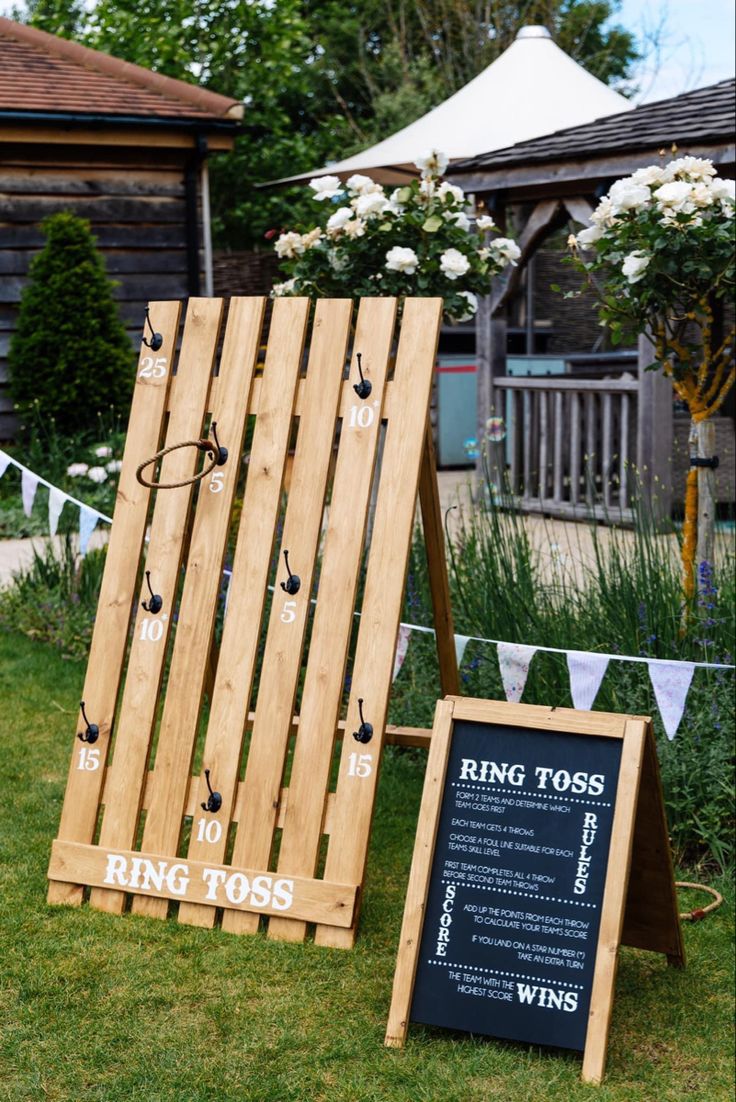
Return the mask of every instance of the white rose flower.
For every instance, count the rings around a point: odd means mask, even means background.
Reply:
[[[382,186],[365,175],[355,174],[347,180],[347,188],[352,194],[359,195],[374,193],[383,191]]]
[[[597,207],[590,217],[590,221],[597,225],[610,226],[616,222],[612,201],[605,195],[600,201]]]
[[[736,181],[729,179],[723,179],[718,177],[711,182],[710,189],[713,199],[732,203],[736,200]]]
[[[446,181],[443,181],[437,190],[437,197],[445,203],[448,196],[457,202],[462,202],[465,197],[464,192],[461,188]]]
[[[669,165],[666,169],[656,165],[651,165],[635,171],[629,179],[636,184],[644,185],[650,188],[656,186],[662,185],[672,179],[672,174],[669,169]]]
[[[466,232],[470,231],[471,225],[470,220],[464,212],[460,211],[458,212],[445,212],[444,217],[448,222],[453,222],[460,229]]]
[[[443,175],[449,162],[447,155],[436,150],[429,150],[421,156],[414,162],[416,167],[420,169],[421,174],[424,179],[430,176],[439,176]]]
[[[631,178],[625,178],[616,181],[609,190],[608,196],[612,204],[614,215],[623,211],[636,209],[647,205],[651,198],[651,191],[647,186],[633,182]]]
[[[459,292],[459,296],[467,300],[468,306],[467,311],[461,316],[455,319],[459,321],[466,321],[471,319],[477,311],[478,300],[476,295],[468,291]]]
[[[431,199],[435,195],[436,189],[436,185],[434,179],[422,179],[419,186],[419,193],[421,197],[427,200]]]
[[[577,243],[580,248],[588,249],[603,236],[604,232],[603,228],[599,225],[593,225],[580,232],[577,236]]]
[[[692,185],[691,190],[691,200],[696,208],[704,208],[713,205],[715,199],[712,192],[712,188],[708,182],[699,182]]]
[[[86,475],[89,469],[89,465],[83,462],[74,463],[67,467],[67,475],[74,478]]]
[[[354,207],[356,214],[360,217],[367,217],[384,213],[389,205],[388,201],[383,193],[370,193],[359,196],[354,202]]]
[[[309,184],[315,193],[313,198],[318,201],[333,198],[343,193],[343,188],[340,179],[335,176],[326,176],[312,179]]]
[[[451,248],[444,251],[440,258],[440,267],[444,275],[449,279],[454,280],[466,274],[470,267],[470,263],[467,257],[457,249]]]
[[[311,231],[301,236],[302,245],[305,250],[311,248],[321,240],[322,234],[320,227],[316,227]]]
[[[694,209],[690,201],[692,185],[684,181],[673,181],[663,185],[654,192],[654,197],[661,208],[669,207],[676,211],[684,211],[688,213]]]
[[[689,156],[685,156],[670,162],[667,167],[672,175],[679,177],[684,177],[694,182],[707,180],[716,174],[716,170],[711,160]]]
[[[642,279],[651,260],[651,256],[640,250],[636,250],[624,258],[622,269],[622,273],[628,280],[632,284]]]
[[[272,289],[272,295],[275,297],[279,297],[291,294],[293,291],[297,280],[293,278],[278,284],[275,284]]]
[[[292,231],[280,235],[275,244],[275,251],[280,258],[284,258],[291,259],[304,253],[304,248],[301,234]]]
[[[365,233],[365,222],[359,218],[355,218],[345,224],[343,228],[345,233],[348,237],[355,238],[363,236]]]
[[[96,448],[94,454],[99,458],[108,458],[112,456],[113,452],[112,447],[105,445],[103,445]]]
[[[484,214],[477,217],[476,222],[477,229],[483,232],[492,230],[496,228],[493,218]]]
[[[112,474],[119,473],[122,467],[122,460],[113,459],[105,465],[108,472]]]
[[[499,259],[502,259],[514,266],[521,255],[521,251],[516,242],[508,238],[497,238],[491,241],[490,246],[492,254]]]
[[[405,208],[405,204],[399,201],[399,197],[403,189],[401,188],[395,188],[391,193],[389,197],[389,209],[394,213],[399,214],[403,212]]]
[[[331,215],[327,222],[326,227],[328,233],[333,234],[338,232],[343,229],[345,225],[353,216],[353,210],[349,207],[341,207],[335,213]]]
[[[386,266],[387,270],[400,272],[408,275],[412,275],[416,272],[418,264],[418,258],[413,249],[406,247],[395,246],[386,253]]]
[[[91,467],[86,473],[89,479],[96,483],[102,483],[107,480],[108,475],[104,467],[98,466]]]

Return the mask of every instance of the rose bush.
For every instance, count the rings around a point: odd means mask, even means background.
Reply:
[[[474,316],[478,295],[488,293],[491,277],[519,258],[520,251],[513,239],[489,236],[496,228],[489,216],[481,216],[473,225],[467,213],[463,189],[441,180],[448,158],[434,150],[416,161],[422,178],[388,192],[367,176],[355,173],[344,185],[335,175],[318,178],[310,182],[314,200],[328,207],[321,224],[308,230],[282,232],[274,246],[289,279],[273,288],[276,295],[304,295],[324,297],[407,296],[441,296],[444,300],[446,318],[462,321]]]
[[[711,161],[686,155],[661,166],[651,165],[615,182],[593,212],[590,227],[570,239],[574,259],[599,297],[601,323],[609,327],[614,345],[647,331],[653,339],[657,366],[671,379],[676,394],[687,404],[691,417],[690,451],[693,457],[705,443],[705,427],[701,427],[721,406],[736,379],[734,363],[734,330],[715,337],[714,314],[717,301],[734,294],[734,181],[719,178]],[[694,562],[697,531],[697,468],[692,463],[687,478],[683,540],[684,594],[689,600],[695,591]],[[698,555],[710,558],[713,518],[709,516]]]

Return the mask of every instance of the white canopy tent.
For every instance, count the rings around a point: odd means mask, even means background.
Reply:
[[[618,113],[634,107],[629,101],[589,73],[554,43],[548,30],[540,25],[521,28],[513,44],[481,73],[452,96],[416,121],[377,144],[349,158],[313,171],[282,179],[278,183],[294,182],[328,174],[344,178],[353,173],[370,171],[374,179],[387,184],[399,184],[418,174],[414,164],[416,158],[432,148],[447,154],[451,161],[507,147],[521,141]]]

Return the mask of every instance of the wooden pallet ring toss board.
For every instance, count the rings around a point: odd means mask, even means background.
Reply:
[[[428,731],[386,728],[388,700],[416,503],[419,488],[443,691],[457,691],[457,673],[439,504],[428,420],[429,399],[442,306],[440,299],[406,299],[399,325],[395,299],[336,300],[276,299],[267,335],[262,338],[265,298],[233,298],[223,331],[224,302],[214,299],[189,300],[178,358],[179,303],[150,303],[150,320],[164,340],[155,353],[142,346],[106,564],[83,692],[87,717],[99,730],[94,743],[75,740],[59,831],[49,866],[49,901],[80,905],[86,892],[96,909],[163,917],[176,901],[179,921],[209,927],[219,916],[225,929],[250,933],[269,915],[269,936],[299,941],[313,922],[318,943],[349,948],[355,939],[381,749],[385,739],[427,745]],[[166,450],[153,481],[177,488],[152,490],[134,477],[143,460],[180,442],[202,438],[212,422],[230,457],[204,477],[195,496],[187,482],[200,471],[197,448]],[[246,425],[252,416],[254,424],[219,651],[213,648],[214,626]],[[371,498],[374,512],[347,712],[342,703]],[[285,593],[284,551],[301,587]],[[357,395],[357,353],[372,393]],[[152,615],[144,568],[162,606]],[[363,720],[373,728],[369,742],[355,741]],[[337,782],[330,791],[330,773],[339,739]],[[296,437],[288,494],[284,467]],[[266,343],[262,375],[257,369],[259,346]],[[75,731],[84,737],[87,722],[81,714]],[[300,716],[293,711],[302,676]],[[202,755],[202,771],[192,776],[193,762]],[[318,864],[326,835],[324,871]]]
[[[401,1048],[411,1020],[512,1040],[570,1048],[583,1052],[582,1079],[598,1084],[604,1072],[619,946],[623,944],[666,954],[669,964],[683,966],[684,954],[655,743],[649,718],[449,697],[437,704],[404,914],[385,1044]]]

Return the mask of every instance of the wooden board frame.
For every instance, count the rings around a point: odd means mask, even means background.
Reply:
[[[651,720],[642,717],[515,704],[451,696],[437,703],[401,932],[385,1044],[390,1047],[402,1047],[406,1039],[447,767],[455,720],[507,725],[538,731],[600,736],[622,740],[621,758],[596,954],[582,1070],[582,1081],[600,1084],[604,1073],[615,984],[619,945],[628,944],[664,953],[670,965],[684,966],[685,958],[659,772]],[[655,881],[645,879],[654,873]]]
[[[423,518],[442,692],[458,692],[457,666],[428,406],[442,311],[441,299],[406,299],[399,319],[396,299],[319,300],[276,298],[265,333],[266,298],[190,299],[180,339],[180,303],[151,302],[150,321],[164,342],[156,352],[141,345],[126,447],[84,690],[87,717],[100,728],[95,743],[75,740],[61,822],[49,865],[49,902],[81,905],[86,893],[95,909],[165,918],[176,902],[180,922],[252,933],[267,919],[269,937],[301,941],[313,924],[318,943],[350,948],[355,939],[383,742],[428,745],[429,731],[387,726],[392,669],[418,494]],[[136,480],[136,468],[159,448],[207,437],[213,421],[229,459],[194,486],[185,484],[207,461],[195,447],[173,449],[146,474],[174,487],[149,490]],[[214,644],[224,568],[230,553],[228,596],[219,645]],[[373,733],[369,744],[356,741],[362,703]],[[287,576],[284,553],[301,581],[299,591],[282,593]],[[146,570],[164,608],[147,610]],[[358,353],[372,392],[358,393]],[[237,508],[246,439],[248,451],[240,517]],[[208,805],[210,783],[219,795],[219,808]],[[356,652],[350,648],[358,613]],[[86,732],[80,712],[75,734]]]

